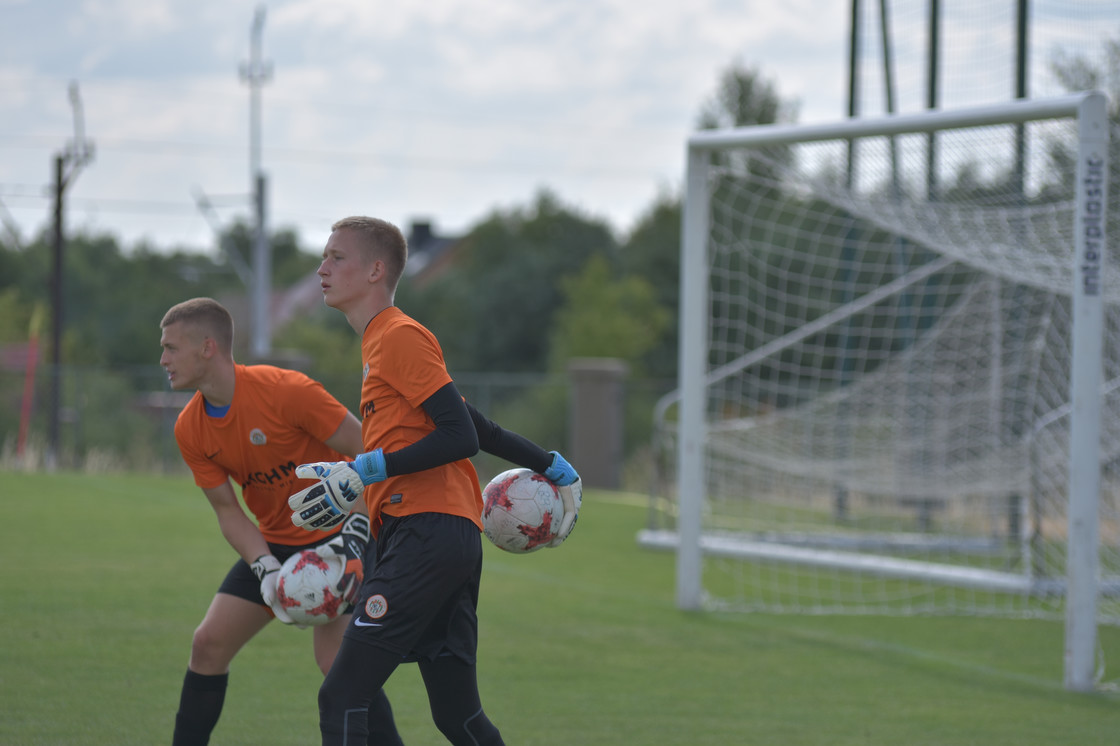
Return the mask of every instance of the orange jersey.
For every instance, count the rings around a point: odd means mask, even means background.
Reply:
[[[348,411],[315,380],[299,372],[265,365],[236,365],[234,399],[223,418],[207,415],[203,396],[198,391],[178,416],[174,432],[182,457],[193,473],[196,484],[203,489],[217,487],[232,479],[241,486],[243,502],[256,518],[262,534],[269,543],[299,545],[309,542],[309,533],[292,524],[288,496],[316,482],[297,478],[293,470],[302,463],[349,459],[323,443],[338,430]]]
[[[365,329],[362,340],[363,378],[361,393],[361,410],[363,445],[368,452],[380,447],[386,453],[394,452],[416,442],[435,429],[435,425],[422,408],[423,401],[452,380],[447,370],[439,343],[430,331],[395,307],[388,307],[375,316]],[[476,471],[468,458],[434,468],[395,476],[366,487],[365,496],[371,521],[376,527],[381,512],[397,517],[427,512],[450,514],[468,518],[481,529],[482,498]]]

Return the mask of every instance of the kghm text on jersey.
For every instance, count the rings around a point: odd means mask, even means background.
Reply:
[[[267,471],[259,471],[249,474],[247,478],[241,485],[243,490],[249,486],[254,484],[260,486],[271,486],[281,483],[290,483],[294,478],[294,473],[297,465],[293,460]]]

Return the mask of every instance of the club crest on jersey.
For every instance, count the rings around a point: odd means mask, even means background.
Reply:
[[[267,438],[264,432],[258,428],[253,428],[249,434],[249,439],[252,444],[259,446],[267,444]]]
[[[387,613],[388,607],[387,601],[383,595],[379,594],[375,594],[366,601],[365,608],[366,615],[373,619],[378,619],[382,617]]]

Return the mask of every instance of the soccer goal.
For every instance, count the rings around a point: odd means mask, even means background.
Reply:
[[[1120,624],[1120,292],[1105,244],[1109,174],[1109,127],[1106,97],[1091,93],[1057,99],[809,126],[768,126],[699,132],[689,139],[681,254],[680,386],[656,408],[656,436],[664,479],[641,544],[677,551],[677,603],[682,606],[804,613],[975,614],[1066,619],[1066,687],[1087,690],[1096,684],[1097,623]]]

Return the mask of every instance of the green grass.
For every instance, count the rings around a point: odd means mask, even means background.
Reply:
[[[848,744],[933,745],[1115,744],[1120,730],[1120,696],[1112,693],[1074,694],[1062,689],[1063,627],[1052,622],[957,618],[821,617],[684,613],[673,606],[673,556],[642,551],[634,542],[645,508],[622,496],[590,491],[577,529],[562,548],[513,557],[488,546],[480,607],[480,685],[486,710],[511,745],[560,744]],[[111,745],[168,743],[193,629],[233,558],[200,491],[185,477],[1,473],[6,520],[0,530],[0,745]],[[316,694],[319,683],[308,632],[271,624],[234,662],[226,706],[211,743],[279,746],[318,743]],[[406,664],[387,686],[403,736],[410,745],[444,743],[431,721],[416,667]],[[1102,649],[1120,650],[1120,629],[1102,628]]]

